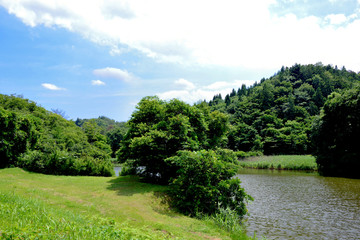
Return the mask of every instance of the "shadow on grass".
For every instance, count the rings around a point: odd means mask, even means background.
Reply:
[[[170,207],[171,205],[171,200],[169,196],[166,192],[169,188],[166,186],[159,185],[141,182],[139,176],[119,176],[121,177],[114,178],[109,181],[110,185],[107,188],[116,192],[119,196],[132,196],[136,194],[145,194],[149,193],[153,195],[152,208],[155,212],[172,217],[177,217],[180,215],[174,209]]]
[[[164,186],[147,183],[141,182],[139,177],[137,176],[119,176],[121,177],[114,178],[109,181],[110,185],[107,188],[110,190],[116,191],[118,195],[125,196],[131,196],[135,194],[143,194],[151,192],[162,192],[166,191],[169,187]]]

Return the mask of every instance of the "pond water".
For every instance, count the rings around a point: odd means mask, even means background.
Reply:
[[[257,237],[265,236],[268,239],[360,239],[360,180],[343,178],[321,177],[314,173],[310,174],[288,171],[254,170],[248,169],[244,169],[237,175],[243,183],[241,185],[255,200],[247,206],[250,214],[246,222],[248,235],[253,236],[255,232]]]
[[[119,176],[120,173],[122,168],[119,166],[115,166],[114,168],[115,176]]]

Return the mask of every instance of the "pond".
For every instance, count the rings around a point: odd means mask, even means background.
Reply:
[[[114,168],[115,176],[119,176],[119,175],[121,171],[122,167],[118,166],[115,166]]]
[[[321,177],[314,173],[310,174],[288,171],[255,170],[247,169],[243,169],[237,176],[242,182],[241,186],[254,198],[254,201],[248,205],[250,215],[246,220],[248,235],[253,236],[255,232],[257,237],[265,236],[268,239],[360,239],[360,180],[343,178]]]

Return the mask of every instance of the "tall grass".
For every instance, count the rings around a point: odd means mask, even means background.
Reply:
[[[255,236],[251,238],[245,234],[246,230],[245,227],[242,223],[239,218],[239,215],[233,210],[229,208],[222,208],[220,207],[218,212],[212,215],[198,215],[198,218],[202,219],[206,221],[214,223],[217,226],[227,231],[231,234],[231,238],[237,240],[256,239]]]
[[[35,199],[28,199],[18,196],[13,193],[0,193],[0,238],[3,239],[154,239],[160,236],[143,234],[136,229],[131,228],[125,225],[117,225],[114,220],[98,217],[93,217],[78,215],[60,208],[55,208]]]
[[[314,157],[310,155],[278,155],[276,156],[264,156],[252,157],[239,161],[239,165],[245,168],[266,169],[291,170],[317,171],[317,166],[316,161]]]

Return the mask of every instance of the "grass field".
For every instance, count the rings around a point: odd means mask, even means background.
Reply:
[[[140,183],[136,177],[87,177],[55,176],[31,173],[18,168],[0,169],[0,239],[211,239],[215,240],[222,239],[248,239],[244,233],[230,233],[215,224],[211,219],[205,220],[200,220],[184,216],[171,211],[166,204],[162,203],[162,193],[166,188],[162,186]]]
[[[247,158],[239,161],[240,165],[245,168],[268,169],[291,170],[297,170],[316,171],[317,167],[316,162],[314,157],[310,155],[279,155],[275,156],[260,156]]]

